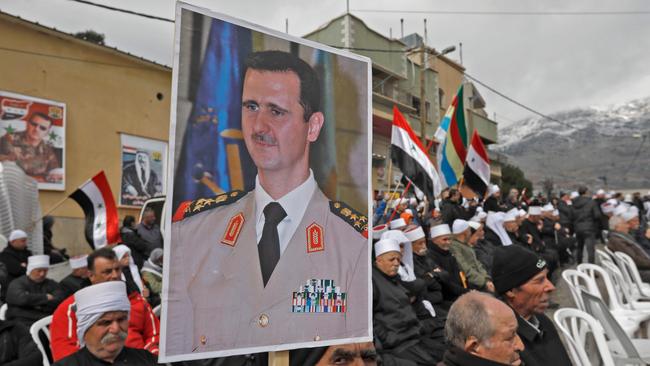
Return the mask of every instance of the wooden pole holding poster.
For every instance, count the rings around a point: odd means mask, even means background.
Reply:
[[[289,351],[276,351],[274,352],[269,352],[269,366],[289,366]]]

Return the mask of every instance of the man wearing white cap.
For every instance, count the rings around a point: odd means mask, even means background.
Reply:
[[[26,275],[14,280],[9,286],[7,293],[7,302],[9,305],[7,312],[7,319],[16,320],[27,326],[31,326],[32,323],[46,316],[51,315],[58,305],[64,298],[63,292],[58,283],[46,277],[49,267],[49,256],[45,255],[35,255],[29,257],[26,269]]]
[[[519,229],[519,238],[525,238],[532,237],[532,241],[528,247],[530,249],[546,260],[550,275],[552,274],[559,264],[559,256],[556,250],[547,247],[542,239],[541,231],[543,224],[541,216],[542,214],[542,208],[538,206],[529,206],[527,219],[522,222]]]
[[[407,224],[404,218],[397,218],[390,221],[389,226],[390,230],[400,230],[406,227],[408,225]]]
[[[494,292],[494,286],[488,273],[478,260],[472,247],[470,247],[468,242],[471,235],[471,229],[468,222],[462,219],[458,219],[453,222],[452,231],[453,234],[450,247],[450,252],[456,260],[461,270],[466,276],[468,287],[470,288]]]
[[[508,210],[507,206],[501,202],[501,192],[499,186],[495,184],[489,187],[488,194],[487,198],[483,204],[485,211],[490,212],[490,211],[495,212],[504,212]]]
[[[433,243],[430,248],[430,255],[433,260],[440,268],[439,276],[443,287],[443,297],[447,311],[452,303],[461,295],[467,291],[467,284],[465,274],[461,270],[455,258],[449,250],[451,243],[451,231],[448,224],[442,224],[430,228],[430,236]]]
[[[9,240],[9,244],[0,254],[0,261],[4,263],[7,268],[8,273],[7,284],[11,283],[15,279],[25,275],[28,257],[33,254],[27,248],[27,234],[21,230],[14,230],[10,233]],[[6,288],[2,288],[1,300],[5,300]]]
[[[407,290],[402,285],[399,279],[398,270],[401,258],[400,246],[396,240],[388,238],[379,241],[374,245],[375,261],[372,270],[373,296],[373,329],[375,342],[383,346],[377,350],[387,364],[391,362],[396,365],[432,365],[437,362],[427,350],[421,340],[421,325],[411,305],[411,300]]]
[[[82,256],[71,257],[69,260],[69,264],[72,270],[72,273],[65,277],[60,283],[66,298],[82,288],[90,285],[90,281],[88,280],[87,255],[80,255]]]
[[[158,354],[159,338],[159,320],[154,314],[150,306],[136,290],[128,294],[128,299],[131,304],[128,335],[126,341],[127,346],[133,348],[144,349],[155,355]],[[77,337],[77,333],[71,330],[76,328],[78,319],[75,309],[75,296],[70,296],[61,303],[53,314],[52,322],[50,326],[52,355],[55,362],[78,351],[80,347],[80,343]],[[94,285],[102,283],[121,280],[121,268],[115,252],[110,247],[103,247],[90,254],[87,259],[90,283]]]
[[[157,361],[155,356],[144,350],[125,347],[129,323],[130,303],[126,293],[126,286],[124,282],[118,281],[111,281],[90,286],[78,291],[75,295],[77,322],[76,333],[82,348],[73,354],[55,363],[54,366],[82,366],[114,364],[149,365],[156,365]]]

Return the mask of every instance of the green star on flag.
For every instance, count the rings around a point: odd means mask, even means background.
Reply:
[[[9,134],[13,134],[15,131],[15,130],[12,125],[8,125],[5,129],[8,135]]]
[[[99,203],[97,206],[97,208],[101,209],[105,206],[101,203]]]
[[[50,132],[49,135],[49,140],[53,142],[57,140],[58,136],[55,132]]]

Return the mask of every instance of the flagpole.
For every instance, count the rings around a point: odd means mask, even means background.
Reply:
[[[402,193],[400,197],[400,202],[401,204],[401,200],[407,192],[411,185],[411,181],[409,178],[407,185]],[[397,209],[394,209],[388,221],[386,222],[391,222],[394,217],[397,211]]]

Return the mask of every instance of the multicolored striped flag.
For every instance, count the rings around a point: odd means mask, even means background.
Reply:
[[[463,91],[463,85],[461,85],[439,126],[435,134],[435,138],[439,141],[437,156],[438,168],[442,176],[441,183],[445,187],[456,185],[462,175],[467,152],[467,148],[469,141],[468,130],[466,123],[464,114]]]

